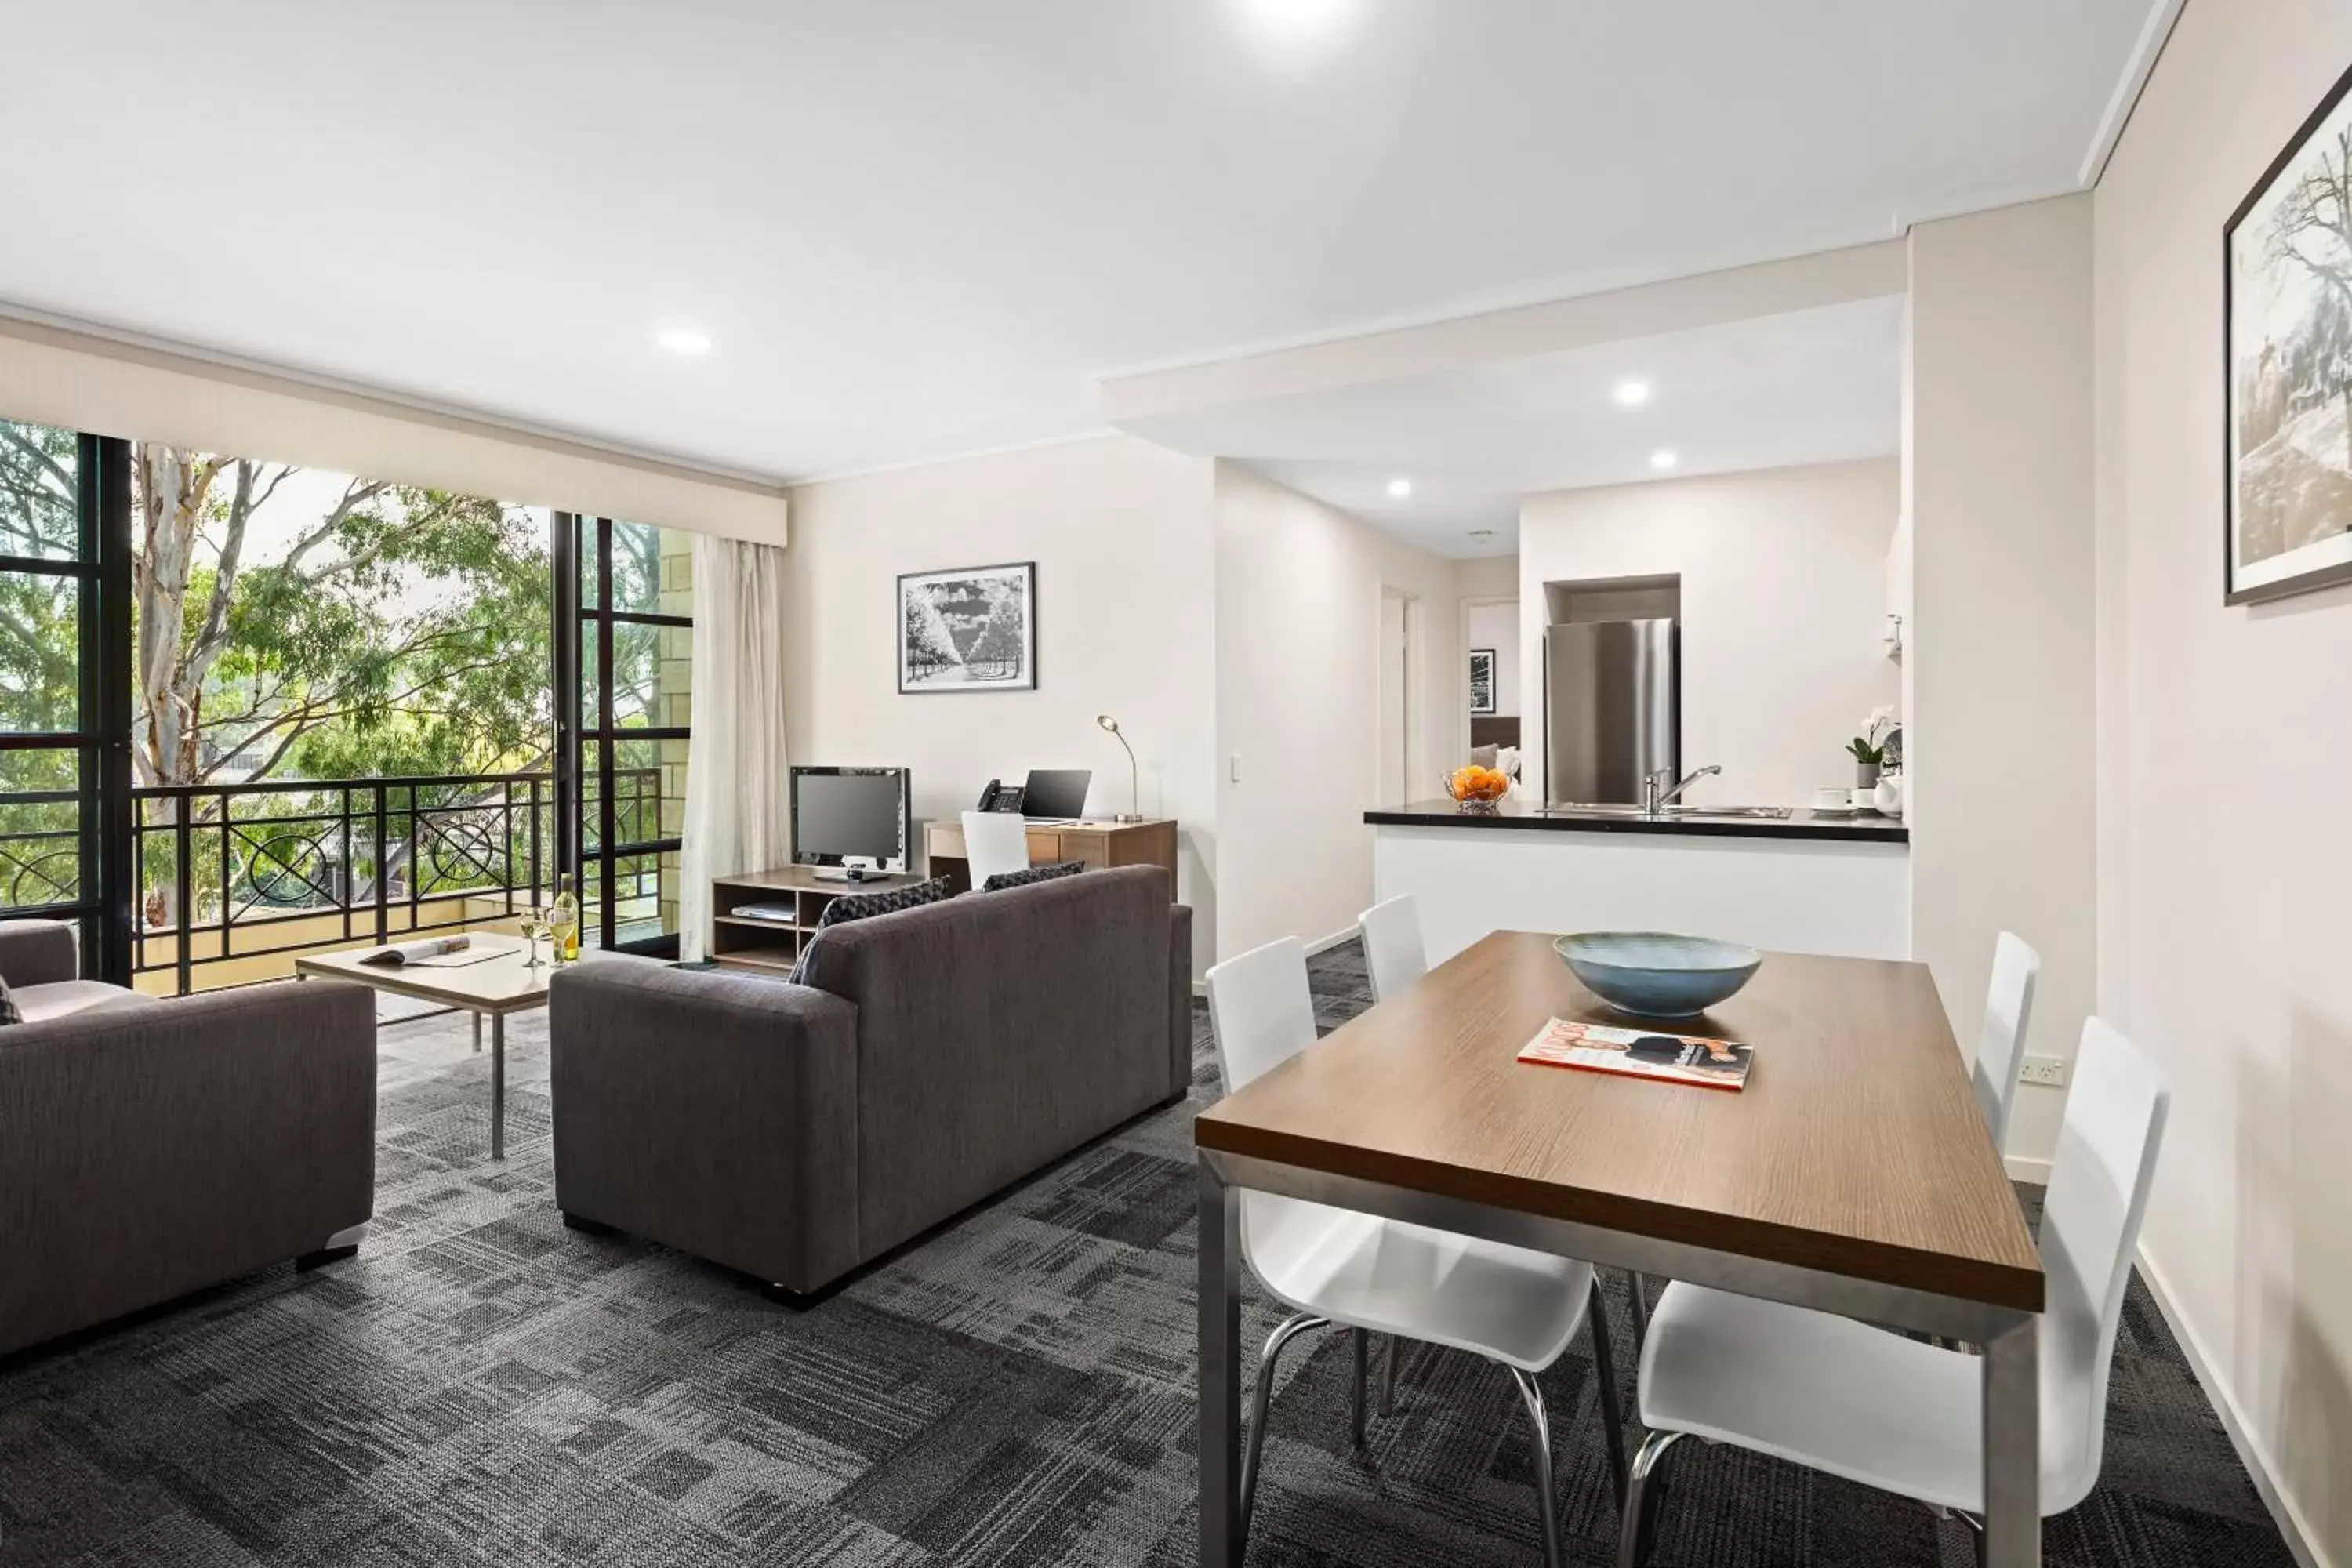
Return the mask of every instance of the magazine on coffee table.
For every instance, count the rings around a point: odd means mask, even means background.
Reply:
[[[359,960],[364,963],[383,966],[454,968],[482,963],[512,950],[504,944],[480,945],[468,936],[459,935],[391,944],[370,951]]]
[[[1627,1028],[1555,1017],[1517,1054],[1519,1061],[1690,1084],[1735,1092],[1744,1088],[1751,1063],[1751,1047],[1746,1044],[1636,1028]]]

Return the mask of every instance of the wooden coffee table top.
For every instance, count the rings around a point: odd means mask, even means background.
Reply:
[[[1738,1093],[1517,1062],[1516,1054],[1552,1016],[1624,1024],[1576,981],[1544,934],[1497,931],[1198,1117],[1199,1147],[2018,1310],[2042,1310],[2042,1267],[1927,970],[1921,964],[1771,952],[1741,994],[1679,1031],[1746,1041],[1755,1047],[1749,1083]]]
[[[460,967],[371,964],[359,962],[374,945],[297,958],[297,975],[356,981],[381,991],[482,1013],[511,1013],[546,1005],[548,979],[557,971],[547,956],[551,943],[540,942],[541,966],[528,969],[524,944],[520,938],[478,934],[471,939],[478,946],[501,949],[495,957]]]

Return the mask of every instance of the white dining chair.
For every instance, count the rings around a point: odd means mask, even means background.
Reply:
[[[1409,893],[1384,900],[1360,914],[1359,928],[1364,949],[1371,994],[1375,1002],[1398,994],[1427,973],[1428,965],[1417,904]]]
[[[981,889],[991,876],[1026,870],[1030,865],[1025,818],[1010,813],[965,811],[961,815],[966,855],[971,886],[974,890]]]
[[[2014,1105],[2041,963],[2037,951],[2017,936],[2004,931],[1997,939],[1990,991],[1974,1059],[1973,1080],[1980,1109],[1996,1149],[2005,1151],[2007,1131]]]
[[[1668,1285],[1654,1312],[1639,1382],[1640,1416],[1651,1430],[1634,1461],[1622,1525],[1619,1568],[1638,1568],[1647,1550],[1659,1463],[1679,1438],[1690,1435],[1771,1455],[1970,1517],[1982,1512],[1981,1360],[1823,1312],[1679,1283]],[[2166,1121],[2169,1091],[2160,1072],[2109,1025],[2086,1021],[2046,1194],[2039,1240],[2045,1281],[2045,1307],[2038,1321],[2040,1430],[2039,1510],[2044,1517],[2069,1510],[2088,1495],[2100,1471],[2109,1371],[2131,1264]]]
[[[1292,1313],[1269,1336],[1259,1361],[1242,1460],[1240,1511],[1244,1545],[1254,1504],[1276,1359],[1292,1339],[1318,1328],[1354,1330],[1353,1436],[1362,1446],[1366,1421],[1367,1334],[1386,1334],[1475,1353],[1504,1365],[1518,1389],[1531,1426],[1538,1515],[1548,1568],[1560,1564],[1548,1414],[1536,1376],[1556,1361],[1580,1327],[1589,1322],[1612,1478],[1624,1498],[1622,1421],[1606,1321],[1591,1266],[1554,1256],[1276,1194],[1244,1190],[1239,1195],[1240,1252],[1261,1286]],[[1213,1035],[1223,1089],[1231,1094],[1312,1045],[1317,1038],[1303,944],[1287,937],[1212,967],[1206,976]]]

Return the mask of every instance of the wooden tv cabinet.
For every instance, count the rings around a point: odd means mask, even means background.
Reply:
[[[925,879],[908,874],[871,875],[857,883],[819,877],[817,867],[793,867],[713,879],[713,923],[708,955],[718,966],[775,975],[790,974],[827,906],[836,898],[907,887]],[[748,916],[737,912],[748,906],[772,905],[793,911],[789,920]]]

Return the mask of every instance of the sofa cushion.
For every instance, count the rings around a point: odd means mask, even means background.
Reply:
[[[984,880],[980,891],[994,892],[1055,879],[1081,873],[1087,868],[1085,861],[1067,860],[1030,866],[1024,870],[994,874]]]
[[[164,1005],[158,999],[98,981],[77,979],[15,988],[12,994],[21,1023],[35,1023],[92,1011],[150,1008]]]
[[[811,970],[811,958],[825,929],[866,918],[938,902],[951,896],[951,887],[946,879],[940,878],[898,889],[837,897],[827,905],[819,919],[818,933],[811,936],[802,952],[789,978],[794,984],[806,984]]]

